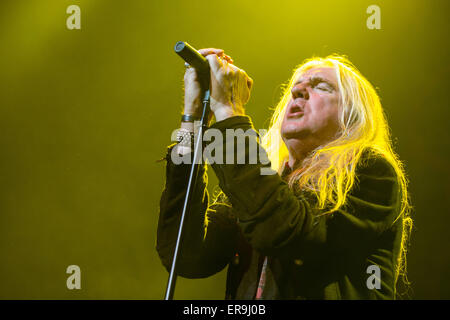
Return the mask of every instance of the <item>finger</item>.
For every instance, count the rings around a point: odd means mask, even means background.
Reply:
[[[213,73],[217,73],[223,65],[222,61],[221,61],[217,55],[213,54],[209,55],[207,55],[206,58],[209,62],[210,67],[213,72]]]
[[[248,89],[251,89],[253,84],[253,79],[250,77],[248,75],[246,71],[242,69],[238,68],[237,68],[240,74],[242,75],[243,79],[247,84]]]
[[[198,86],[200,83],[197,75],[194,70],[194,72],[186,72],[183,78],[184,88],[188,87],[190,88]]]
[[[195,80],[197,76],[195,68],[186,68],[185,73],[185,79],[190,79]]]
[[[229,55],[223,54],[222,58],[228,62],[228,63],[233,64],[234,61],[233,60]]]
[[[238,73],[242,71],[242,70],[238,67],[233,64],[227,62],[229,61],[225,61],[229,67],[234,73]]]
[[[203,49],[199,49],[198,52],[204,56],[211,55],[211,54],[220,55],[220,56],[223,55],[224,51],[225,50],[213,48],[205,48]]]
[[[253,79],[247,76],[247,85],[249,90],[252,88],[253,84]]]

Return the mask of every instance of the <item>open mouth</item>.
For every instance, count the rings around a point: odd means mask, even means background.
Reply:
[[[290,107],[289,112],[287,118],[298,118],[303,116],[304,114],[303,108],[300,106],[295,104]]]
[[[299,118],[303,116],[304,114],[304,112],[302,111],[297,111],[295,112],[290,112],[288,116],[288,118]]]

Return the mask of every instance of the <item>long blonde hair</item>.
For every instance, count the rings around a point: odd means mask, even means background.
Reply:
[[[262,144],[268,154],[273,169],[281,173],[289,156],[287,148],[282,139],[280,131],[286,108],[291,98],[291,90],[296,80],[307,70],[322,67],[330,67],[335,70],[340,94],[340,112],[339,121],[341,129],[336,139],[317,148],[304,160],[302,164],[289,175],[288,182],[291,187],[311,192],[317,200],[317,209],[323,209],[324,214],[334,212],[344,205],[348,194],[355,182],[355,170],[363,152],[367,150],[383,156],[392,166],[396,172],[401,192],[401,206],[399,216],[403,222],[402,249],[396,265],[396,276],[402,275],[406,284],[406,258],[407,244],[412,225],[412,220],[409,215],[410,208],[407,187],[407,180],[400,160],[393,150],[388,126],[378,94],[371,84],[345,56],[331,55],[324,58],[314,57],[306,60],[295,68],[289,83],[285,86],[281,99],[275,109],[267,133],[262,139]]]

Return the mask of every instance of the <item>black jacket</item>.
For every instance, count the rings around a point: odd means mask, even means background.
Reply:
[[[346,205],[331,215],[322,215],[313,208],[313,199],[306,194],[296,194],[279,175],[261,175],[262,164],[212,164],[223,194],[211,204],[206,190],[207,176],[204,166],[200,173],[203,178],[197,184],[191,209],[187,216],[183,241],[177,267],[178,275],[189,278],[201,278],[211,276],[228,266],[226,299],[254,299],[264,255],[269,258],[263,299],[395,299],[395,269],[400,249],[402,229],[402,218],[397,219],[400,208],[400,192],[394,168],[383,158],[379,156],[365,159],[357,167],[357,182],[348,196]],[[156,248],[165,267],[170,269],[183,203],[190,165],[174,165],[171,160],[169,147],[166,171],[166,183],[161,199]],[[219,129],[225,134],[225,129],[253,129],[251,122],[247,116],[237,116],[215,123],[212,127]],[[367,280],[372,274],[367,270],[372,264],[380,268],[381,288],[368,289]]]

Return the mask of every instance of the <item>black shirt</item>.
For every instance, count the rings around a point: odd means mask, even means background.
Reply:
[[[314,207],[314,199],[305,193],[294,192],[279,175],[261,175],[261,167],[270,167],[270,164],[211,164],[219,180],[219,186],[224,193],[209,205],[209,196],[206,190],[207,176],[205,167],[200,168],[203,179],[197,183],[190,212],[187,216],[183,241],[177,268],[178,275],[189,278],[201,278],[210,276],[228,266],[226,299],[254,299],[263,258],[268,256],[264,299],[395,299],[396,274],[395,269],[400,250],[402,230],[402,217],[399,218],[400,206],[400,193],[396,173],[390,164],[381,156],[372,157],[362,160],[356,169],[357,181],[348,196],[346,204],[332,214],[322,215]],[[170,158],[171,146],[167,153],[166,183],[161,199],[156,248],[165,267],[170,269],[184,198],[190,165],[175,165]],[[212,126],[225,134],[225,129],[253,129],[250,119],[245,116],[237,116],[216,123]],[[375,279],[372,274],[374,266],[380,271],[379,277],[380,289],[367,285]]]

